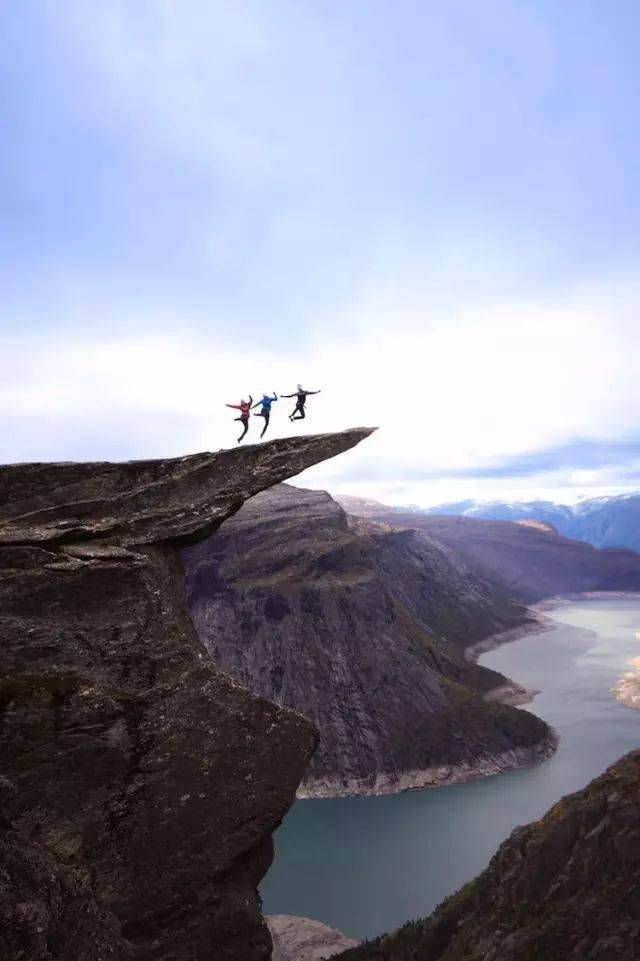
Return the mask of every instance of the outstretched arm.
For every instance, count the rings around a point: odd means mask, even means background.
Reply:
[[[281,395],[281,398],[289,399],[294,397],[298,395],[296,394],[292,394],[290,395]]]
[[[224,405],[230,408],[239,410],[241,409],[240,405],[232,404],[228,404],[228,403]]]
[[[251,405],[253,403],[253,399],[251,394],[249,394],[249,404]]]
[[[306,393],[310,395],[320,393],[321,391],[322,390],[317,390],[315,391],[307,391]]]

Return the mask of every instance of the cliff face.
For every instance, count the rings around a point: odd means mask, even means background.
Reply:
[[[328,494],[280,485],[253,498],[209,540],[183,552],[190,609],[196,628],[215,661],[250,689],[315,721],[322,739],[303,784],[303,793],[315,795],[380,792],[463,779],[537,759],[550,749],[549,731],[541,720],[523,711],[484,700],[485,692],[506,682],[502,676],[467,661],[463,646],[526,619],[522,606],[500,599],[451,552],[420,534],[352,520]]]
[[[480,876],[446,901],[427,920],[409,923],[396,932],[339,955],[341,961],[534,961],[635,961],[640,955],[640,750],[623,758],[583,790],[560,801],[539,821],[513,832]]]
[[[582,541],[568,539],[551,527],[504,520],[490,520],[459,516],[427,516],[417,513],[404,513],[350,497],[349,509],[362,516],[385,523],[397,530],[411,530],[424,533],[432,540],[453,552],[476,575],[492,586],[495,591],[529,603],[560,594],[612,590],[640,591],[640,554],[624,548],[599,549]]]
[[[272,858],[271,834],[290,805],[317,738],[310,722],[239,688],[211,662],[190,624],[177,548],[207,536],[251,495],[359,442],[369,431],[357,430],[341,434],[273,441],[262,446],[170,460],[112,464],[26,464],[0,470],[0,747],[4,767],[0,781],[0,955],[10,961],[119,961],[123,959],[225,959],[255,961],[269,957],[270,939],[259,910],[256,887]]]

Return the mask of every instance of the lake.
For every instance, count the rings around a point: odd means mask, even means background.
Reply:
[[[276,859],[261,887],[265,912],[300,915],[318,919],[356,938],[370,937],[394,928],[411,918],[427,915],[443,899],[484,868],[499,845],[515,827],[540,817],[559,797],[581,788],[627,751],[640,745],[640,712],[620,704],[610,692],[632,658],[640,655],[640,596],[587,597],[565,603],[548,612],[555,625],[551,630],[533,633],[482,656],[480,662],[541,693],[525,708],[545,719],[561,735],[558,751],[552,758],[532,768],[506,773],[466,784],[381,797],[304,800],[296,802],[275,835]]]

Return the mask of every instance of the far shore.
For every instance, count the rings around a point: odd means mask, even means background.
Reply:
[[[508,630],[490,636],[466,649],[465,656],[475,662],[483,654],[533,633],[538,633],[551,630],[556,626],[556,622],[548,616],[549,612],[570,603],[584,599],[639,598],[639,592],[621,591],[594,591],[565,595],[558,595],[534,604],[527,609],[528,620],[524,623]],[[629,663],[635,669],[624,673],[611,691],[618,701],[633,709],[640,710],[640,656]],[[520,705],[531,702],[538,691],[528,690],[515,682],[497,687],[487,693],[486,698],[513,705]],[[637,638],[640,642],[640,631]]]

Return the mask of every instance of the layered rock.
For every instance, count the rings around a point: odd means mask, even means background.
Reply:
[[[4,763],[0,783],[0,955],[8,961],[89,961],[229,959],[251,961],[269,958],[271,941],[260,914],[257,886],[272,858],[271,834],[290,805],[317,738],[310,722],[242,689],[212,664],[194,630],[187,611],[178,547],[207,536],[251,495],[357,443],[370,432],[366,430],[274,441],[261,446],[168,460],[109,464],[25,464],[0,470],[0,752]]]
[[[421,534],[351,519],[328,494],[281,485],[253,498],[209,540],[183,552],[190,609],[196,628],[215,661],[244,685],[283,706],[294,708],[313,720],[321,732],[321,742],[300,791],[313,796],[385,792],[465,780],[537,760],[553,749],[553,737],[540,718],[484,698],[489,689],[506,685],[506,678],[471,663],[464,655],[465,646],[489,634],[527,620],[524,607],[498,596],[450,551]]]
[[[481,875],[443,903],[429,919],[410,923],[395,932],[339,955],[341,961],[546,961],[635,961],[640,955],[640,750],[623,758],[583,790],[560,801],[541,820],[513,832]]]

